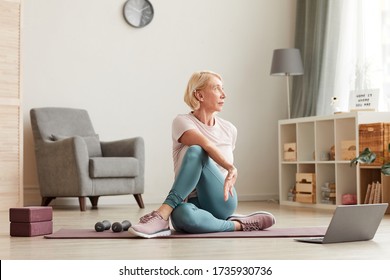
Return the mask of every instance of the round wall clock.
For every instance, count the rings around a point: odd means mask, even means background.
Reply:
[[[154,15],[154,12],[152,4],[147,0],[127,0],[124,5],[123,12],[125,20],[132,26],[138,28],[144,27],[149,24],[152,20]]]

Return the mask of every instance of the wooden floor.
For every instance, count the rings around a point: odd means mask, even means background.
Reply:
[[[46,239],[41,236],[35,237],[9,237],[9,215],[8,211],[1,211],[0,216],[1,223],[0,240],[0,260],[45,260],[49,259],[58,260],[147,260],[155,259],[168,260],[202,260],[206,259],[229,260],[307,260],[390,260],[390,215],[385,216],[374,239],[370,241],[356,242],[323,245],[299,243],[290,238],[264,238],[210,239],[97,239],[66,240],[62,239]],[[133,223],[137,222],[140,216],[155,209],[156,205],[148,205],[142,210],[135,205],[125,206],[114,206],[100,205],[98,210],[92,210],[88,207],[87,212],[80,212],[78,208],[54,209],[53,214],[54,231],[64,228],[93,228],[96,222],[106,219],[112,222],[128,219]],[[240,202],[238,212],[243,214],[259,210],[271,211],[276,217],[276,227],[328,226],[333,211],[324,209],[313,209],[301,207],[282,206],[274,202]]]

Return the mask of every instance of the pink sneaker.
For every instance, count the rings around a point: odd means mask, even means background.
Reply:
[[[164,220],[161,216],[157,211],[154,211],[140,218],[140,222],[137,224],[132,226],[128,230],[131,234],[145,238],[152,238],[162,236],[169,236],[171,233],[169,226],[169,220]]]
[[[248,215],[245,215],[235,214],[229,217],[227,220],[232,221],[236,221],[242,224],[243,231],[254,231],[263,230],[270,227],[275,224],[275,218],[271,213],[263,211],[258,211],[252,213]]]

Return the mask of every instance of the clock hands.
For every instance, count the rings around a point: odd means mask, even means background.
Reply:
[[[140,13],[146,9],[147,9],[150,7],[148,6],[145,7],[141,9],[138,9],[134,7],[132,7],[130,8],[136,12]]]
[[[131,9],[138,13],[139,13],[143,10],[140,10],[134,7],[130,7]]]

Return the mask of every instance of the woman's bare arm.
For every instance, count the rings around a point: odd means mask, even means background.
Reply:
[[[234,191],[232,191],[238,175],[237,170],[232,163],[228,162],[222,154],[215,145],[202,134],[198,130],[192,129],[184,132],[182,136],[179,138],[179,142],[187,146],[197,145],[201,146],[214,161],[228,171],[228,174],[225,180],[224,189],[224,194],[225,201],[229,198],[229,192],[232,196]]]

